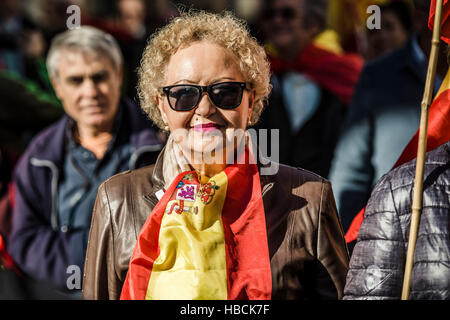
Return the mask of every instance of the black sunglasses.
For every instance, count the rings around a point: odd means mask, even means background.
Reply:
[[[268,20],[272,20],[279,16],[284,20],[291,20],[297,16],[297,13],[295,9],[291,7],[283,7],[279,9],[272,9],[272,8],[265,10],[264,14],[264,18]]]
[[[182,84],[163,87],[162,89],[168,100],[169,106],[175,111],[189,111],[195,108],[199,103],[205,91],[213,103],[218,107],[224,109],[233,109],[237,107],[241,104],[244,89],[247,89],[245,82],[221,82],[205,86],[186,84]]]

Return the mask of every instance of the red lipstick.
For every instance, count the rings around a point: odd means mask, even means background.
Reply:
[[[195,131],[208,132],[209,132],[213,130],[220,130],[221,126],[218,125],[214,123],[208,123],[206,124],[201,124],[195,125],[191,128]]]

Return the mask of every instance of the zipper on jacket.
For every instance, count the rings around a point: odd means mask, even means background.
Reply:
[[[272,189],[272,188],[274,184],[274,182],[271,182],[266,185],[264,187],[262,191],[262,196],[263,198],[265,194],[271,189]]]
[[[52,199],[51,222],[52,227],[55,231],[59,231],[59,225],[57,213],[57,194],[59,174],[59,171],[56,165],[52,162],[48,160],[42,160],[35,158],[31,158],[30,162],[33,166],[40,167],[46,167],[50,169],[52,173],[51,187]]]

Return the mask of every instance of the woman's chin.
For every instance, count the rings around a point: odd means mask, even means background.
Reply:
[[[184,154],[190,163],[195,165],[204,164],[225,164],[226,160],[227,148],[224,148],[222,144],[207,144],[195,143],[194,145],[190,145],[182,146]]]
[[[185,130],[183,134],[179,133],[174,138],[178,145],[181,147],[186,158],[191,164],[202,164],[206,163],[225,164],[232,163],[235,157],[237,145],[241,145],[242,137],[235,137],[228,139],[225,132],[218,131],[213,133],[197,132],[193,130],[189,130],[187,133]],[[242,146],[246,146],[243,143]]]

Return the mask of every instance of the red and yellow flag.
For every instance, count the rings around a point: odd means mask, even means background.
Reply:
[[[450,78],[448,70],[445,78],[429,109],[429,118],[427,134],[427,151],[433,150],[442,144],[450,140]],[[416,133],[406,147],[395,164],[393,169],[407,162],[416,158],[417,155],[419,128]],[[450,9],[449,0],[443,0],[443,7],[441,25],[441,39],[447,43],[450,43]],[[357,239],[358,233],[364,218],[365,207],[354,218],[350,227],[345,236],[346,242],[349,243]],[[428,24],[430,29],[433,30],[436,7],[436,0],[431,0],[429,19]]]
[[[448,45],[450,42],[450,9],[449,0],[443,0],[442,18],[441,23],[441,39],[447,43]],[[430,12],[429,16],[428,25],[431,30],[433,30],[436,7],[436,0],[431,0],[430,8]]]
[[[445,143],[450,140],[450,72],[448,71],[438,92],[429,109],[429,117],[427,135],[427,151],[430,151]],[[404,150],[393,167],[393,169],[416,158],[417,156],[419,129],[417,131]],[[364,218],[365,207],[356,216],[345,236],[346,242],[349,243],[356,240],[359,230]]]
[[[244,299],[271,299],[271,274],[265,218],[259,176],[256,165],[248,164],[233,164],[212,178],[197,175],[194,171],[184,172],[177,177],[154,209],[140,232],[130,263],[129,270],[122,290],[121,299],[189,300],[194,299],[207,300]]]
[[[275,56],[269,56],[272,70],[275,74],[284,72],[295,71],[304,74],[314,82],[322,86],[334,94],[344,105],[349,105],[357,82],[363,66],[363,61],[360,56],[352,53],[338,54],[312,43],[308,46],[299,54],[295,60],[291,61],[285,61]]]

